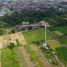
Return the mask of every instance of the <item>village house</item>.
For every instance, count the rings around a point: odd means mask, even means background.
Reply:
[[[48,26],[49,28],[49,24],[44,21],[41,21],[36,23],[30,24],[20,24],[15,26],[15,27],[18,31],[23,30],[30,30],[38,28],[41,28],[39,27],[44,28],[46,23],[47,28]],[[26,21],[25,23],[27,23]]]

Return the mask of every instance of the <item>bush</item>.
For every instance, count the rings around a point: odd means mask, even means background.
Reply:
[[[13,49],[15,45],[15,44],[11,42],[8,46],[9,49]]]

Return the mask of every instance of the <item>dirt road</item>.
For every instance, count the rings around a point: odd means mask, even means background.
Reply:
[[[48,61],[45,57],[41,51],[36,45],[32,45],[31,48],[34,52],[35,50],[36,55],[37,55],[40,62],[42,63],[43,67],[51,67],[51,66]]]
[[[28,55],[23,47],[19,47],[18,49],[19,51],[22,55],[27,65],[27,67],[33,67],[33,64],[29,57],[29,55]]]

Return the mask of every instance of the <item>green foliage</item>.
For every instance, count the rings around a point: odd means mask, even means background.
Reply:
[[[3,33],[3,29],[0,28],[0,35],[4,34]]]
[[[15,30],[13,29],[12,28],[11,33],[15,33]]]
[[[20,67],[20,64],[19,66],[16,56],[18,55],[15,55],[15,52],[10,50],[11,49],[5,48],[7,49],[3,49],[2,52],[2,58],[1,56],[2,60],[2,67]],[[16,50],[15,49],[15,51],[16,51]]]
[[[20,12],[14,11],[16,12],[12,12],[14,13],[10,15],[5,15],[4,17],[0,18],[0,20],[4,22],[10,27],[11,26],[12,27],[16,25],[20,24],[25,21],[25,22],[34,23],[38,22],[42,20],[48,21],[49,23],[54,25],[55,24],[59,25],[57,24],[61,25],[66,24],[67,20],[64,19],[67,17],[66,14],[59,11],[57,10],[59,9],[55,9],[51,7],[51,8],[45,10],[47,11],[38,11],[34,10],[36,11],[32,10],[21,10]]]
[[[61,61],[62,60],[66,65],[67,63],[67,48],[65,47],[58,47],[60,48],[56,48],[57,53]]]
[[[20,44],[18,39],[16,39],[16,42],[18,46],[22,45]]]
[[[21,64],[22,66],[23,67],[27,67],[25,62],[21,54],[18,50],[18,47],[14,47],[12,50],[8,48],[2,49],[1,57],[2,61],[1,64],[2,62],[2,67],[20,67]]]
[[[7,46],[9,49],[13,49],[15,45],[14,43],[10,42],[11,43]]]

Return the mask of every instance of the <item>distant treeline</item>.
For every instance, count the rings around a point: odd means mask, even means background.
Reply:
[[[0,19],[2,21],[8,25],[9,26],[14,26],[18,24],[20,24],[25,21],[25,22],[34,23],[38,22],[42,20],[48,21],[50,23],[48,24],[53,24],[60,25],[67,24],[67,20],[64,18],[67,18],[67,13],[66,12],[58,11],[58,9],[50,8],[48,9],[45,11],[46,10],[42,11],[40,10],[41,11],[31,10],[22,10],[19,12],[15,11],[17,12],[12,12],[14,13],[10,15],[6,15],[1,18]]]

